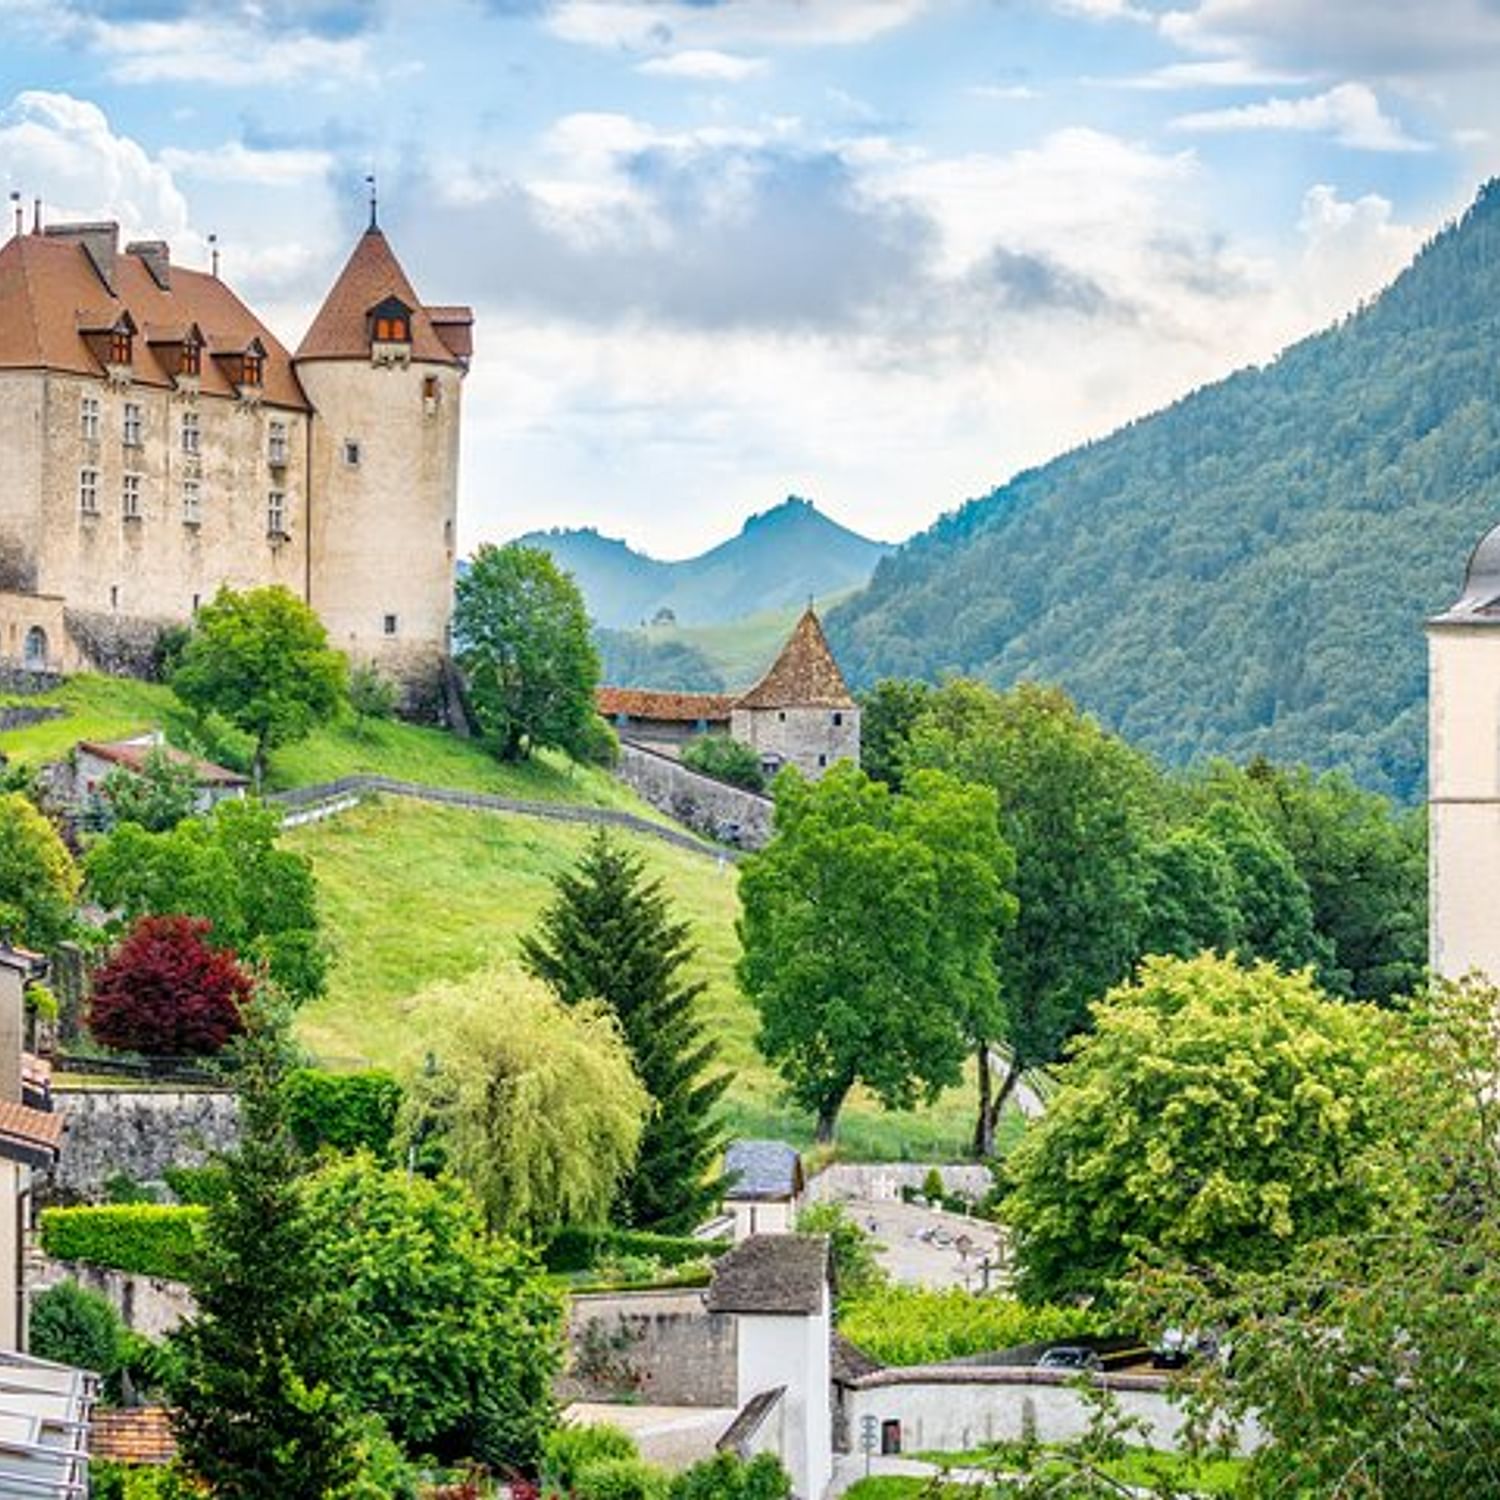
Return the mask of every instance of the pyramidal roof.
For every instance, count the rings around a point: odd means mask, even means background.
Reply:
[[[430,311],[422,305],[383,233],[374,225],[363,233],[294,355],[297,361],[328,359],[369,359],[371,352],[370,311],[388,298],[396,297],[411,310],[411,358],[418,362],[460,364],[459,355],[438,335]],[[467,313],[467,309],[444,308],[443,314]]]
[[[779,656],[762,679],[736,702],[735,707],[749,709],[776,709],[798,707],[842,709],[853,708],[855,704],[829,646],[815,611],[810,606],[803,614]]]

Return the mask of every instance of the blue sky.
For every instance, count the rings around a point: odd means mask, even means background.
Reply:
[[[536,526],[590,524],[667,557],[701,549],[792,492],[867,533],[897,539],[1023,468],[1319,328],[1380,287],[1500,163],[1500,3],[1490,0],[778,0],[0,0],[0,188],[46,199],[49,215],[117,216],[128,233],[167,236],[180,262],[206,264],[208,233],[220,236],[226,277],[294,344],[363,224],[365,174],[379,175],[383,225],[425,299],[474,303],[479,347],[466,398],[462,541],[501,539]]]

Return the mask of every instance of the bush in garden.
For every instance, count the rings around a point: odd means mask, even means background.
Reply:
[[[231,954],[213,949],[207,941],[210,927],[206,921],[182,916],[143,917],[95,976],[88,1014],[88,1028],[97,1041],[112,1049],[167,1056],[211,1055],[243,1031],[242,1009],[252,996],[253,983]]]
[[[682,752],[683,763],[701,773],[757,793],[764,792],[766,781],[758,753],[750,747],[726,735],[716,734],[703,736],[690,741]]]
[[[732,1454],[721,1452],[681,1473],[672,1480],[668,1492],[668,1500],[787,1500],[791,1492],[790,1477],[775,1457],[768,1453],[760,1454],[747,1463]]]
[[[30,1352],[37,1357],[94,1372],[107,1382],[120,1368],[125,1344],[125,1326],[114,1306],[105,1298],[80,1286],[77,1282],[68,1279],[38,1294],[32,1302],[30,1317]]]
[[[669,1480],[666,1474],[638,1457],[606,1459],[587,1465],[579,1472],[572,1491],[572,1500],[667,1500]]]
[[[388,1163],[402,1095],[400,1083],[389,1073],[377,1070],[339,1075],[316,1069],[299,1069],[290,1073],[281,1088],[287,1125],[299,1147],[311,1153],[325,1146],[345,1154],[367,1149],[379,1160]]]
[[[80,1261],[140,1274],[178,1280],[191,1280],[197,1263],[199,1238],[206,1214],[202,1208],[144,1204],[46,1208],[40,1216],[41,1243],[46,1254],[57,1260]]]
[[[565,1500],[573,1494],[581,1472],[586,1468],[609,1460],[634,1459],[639,1457],[636,1445],[629,1435],[617,1428],[601,1424],[558,1427],[545,1440],[540,1472],[544,1497],[548,1500]]]

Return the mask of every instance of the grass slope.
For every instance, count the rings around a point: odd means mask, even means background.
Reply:
[[[425,985],[464,976],[517,953],[518,940],[551,897],[551,877],[577,859],[590,833],[584,827],[379,800],[346,815],[290,832],[287,843],[312,859],[338,956],[327,997],[304,1009],[298,1025],[303,1041],[323,1058],[348,1065],[397,1063],[407,1049],[408,1019]],[[631,835],[652,873],[660,877],[698,944],[697,976],[707,981],[703,1014],[735,1079],[726,1101],[727,1123],[735,1134],[777,1135],[805,1145],[812,1140],[812,1119],[779,1103],[779,1082],[754,1050],[754,1013],[734,985],[736,878],[734,866]],[[840,1154],[848,1158],[885,1159],[951,1157],[961,1153],[969,1125],[970,1092],[954,1089],[928,1110],[888,1115],[863,1098],[851,1101],[840,1131]]]

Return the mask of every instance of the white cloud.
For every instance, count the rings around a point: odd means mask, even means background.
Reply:
[[[92,103],[63,93],[30,90],[20,93],[0,115],[0,158],[9,186],[29,197],[42,195],[53,218],[118,218],[125,234],[184,238],[189,232],[188,205],[167,167],[154,159],[133,139],[114,133],[104,112]]]
[[[1127,0],[1052,0],[1053,8],[1061,13],[1081,16],[1099,21],[1126,20],[1138,22],[1150,22],[1155,19],[1152,12]]]
[[[364,36],[332,37],[296,32],[268,33],[230,21],[188,18],[169,21],[87,21],[84,31],[88,44],[106,56],[112,78],[124,83],[199,82],[224,86],[305,82],[321,86],[369,75],[371,68],[369,44]]]
[[[748,57],[710,49],[694,49],[649,59],[639,64],[637,70],[648,75],[712,82],[737,83],[765,72],[768,66],[766,58]]]
[[[1429,144],[1410,136],[1399,121],[1385,114],[1374,91],[1362,83],[1343,83],[1319,95],[1299,98],[1275,97],[1262,102],[1186,114],[1170,122],[1174,129],[1187,132],[1216,133],[1247,131],[1288,131],[1326,134],[1345,147],[1382,152],[1411,152],[1431,149]]]
[[[212,149],[196,150],[168,147],[161,152],[161,162],[175,174],[202,180],[284,187],[323,177],[332,167],[334,159],[330,153],[313,149],[253,149],[238,141],[230,141]]]
[[[658,49],[665,43],[690,49],[777,45],[834,45],[860,43],[904,25],[935,6],[937,0],[779,0],[613,0],[561,0],[549,16],[549,28],[564,40],[596,46]]]
[[[1299,85],[1309,81],[1305,74],[1267,68],[1240,57],[1227,57],[1166,65],[1149,73],[1120,80],[1124,87],[1154,90],[1214,88],[1277,87]]]
[[[1039,91],[1030,86],[1022,84],[1003,85],[991,84],[977,84],[969,87],[966,92],[972,97],[1001,101],[1030,101],[1041,97]]]

